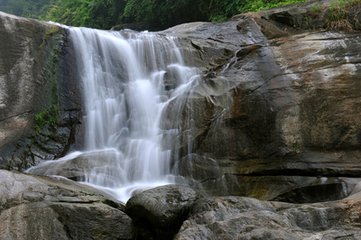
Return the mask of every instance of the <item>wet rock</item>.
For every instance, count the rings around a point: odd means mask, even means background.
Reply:
[[[130,198],[126,205],[125,211],[135,222],[136,226],[140,226],[140,229],[147,230],[154,239],[170,239],[178,230],[183,221],[188,217],[188,213],[197,198],[197,195],[195,191],[188,187],[179,185],[168,185],[144,191]],[[144,233],[143,233],[139,233],[141,238]]]
[[[165,120],[162,129],[177,129],[179,156],[177,165],[182,175],[196,179],[213,195],[235,195],[250,196],[268,200],[304,193],[304,201],[318,201],[308,197],[306,193],[315,189],[325,193],[318,199],[330,200],[347,196],[360,175],[359,165],[361,141],[360,103],[361,99],[360,70],[360,32],[323,31],[326,24],[325,15],[315,16],[310,25],[306,24],[306,16],[310,15],[318,3],[322,13],[327,10],[330,1],[322,1],[300,6],[299,5],[257,13],[250,13],[234,17],[231,21],[217,24],[207,23],[190,23],[167,29],[164,33],[178,36],[180,45],[191,58],[185,60],[202,68],[204,74],[188,89],[180,96],[172,100],[165,112],[164,116],[176,115],[180,122]],[[331,198],[327,198],[329,187],[341,192]],[[193,164],[194,168],[189,170],[185,167]],[[330,179],[323,183],[322,178]],[[351,180],[344,182],[345,177]],[[217,169],[217,174],[212,173]]]
[[[79,181],[84,181],[90,174],[94,173],[94,169],[97,169],[96,173],[101,176],[107,178],[106,182],[117,182],[117,177],[119,179],[120,169],[109,166],[116,166],[120,164],[120,158],[116,155],[120,153],[115,150],[98,150],[100,151],[79,152],[75,152],[68,155],[64,158],[56,160],[45,161],[32,168],[28,169],[27,172],[32,174],[44,176],[50,176],[54,175],[61,176],[74,180]]]
[[[180,160],[179,161],[177,167],[178,172],[183,176],[185,176],[189,178],[197,180],[201,180],[203,181],[208,178],[218,178],[220,174],[221,175],[219,166],[215,160],[194,154],[189,154],[191,155],[186,156]]]
[[[183,176],[194,179],[212,195],[242,195],[268,200],[303,203],[299,205],[234,197],[200,199],[193,208],[193,194],[187,193],[183,202],[183,192],[174,188],[166,187],[142,198],[137,195],[128,204],[127,208],[138,227],[138,238],[148,239],[171,238],[182,224],[177,239],[360,239],[360,197],[357,193],[359,189],[361,146],[361,89],[360,80],[361,44],[359,32],[326,31],[318,27],[330,29],[324,20],[326,8],[331,1],[324,0],[302,7],[297,6],[238,16],[225,23],[190,23],[177,26],[160,33],[177,36],[186,64],[200,68],[199,77],[179,96],[171,100],[163,113],[164,120],[161,127],[164,132],[170,132],[169,138],[176,138],[174,164]],[[58,86],[61,106],[67,106],[60,116],[60,126],[43,126],[35,137],[31,137],[33,115],[48,108],[51,85],[40,73],[42,67],[49,66],[43,61],[50,50],[56,60],[56,47],[48,45],[53,38],[44,38],[51,25],[0,14],[1,42],[5,44],[0,52],[0,67],[0,83],[15,83],[0,87],[0,110],[0,167],[23,169],[43,159],[52,159],[66,153],[75,137],[76,125],[80,123],[77,86],[72,85],[71,60],[71,47],[65,42],[66,56],[61,60],[62,76]],[[67,239],[69,235],[86,239],[91,234],[103,239],[108,228],[100,229],[98,223],[106,219],[112,222],[124,215],[102,201],[56,184],[55,190],[48,190],[53,183],[40,184],[43,178],[15,174],[16,180],[3,187],[1,197],[1,232],[10,239],[15,233],[7,226],[18,226],[20,235],[35,239],[34,233],[43,230],[44,238]],[[54,161],[54,167],[39,167],[39,174],[60,175],[75,179],[83,179],[85,166],[99,166],[97,159],[104,161],[103,157],[84,155],[65,164]],[[78,224],[79,218],[71,213],[76,212],[89,218],[91,212],[101,220],[86,222],[96,230],[87,232]],[[311,13],[317,3],[321,4],[321,14]],[[28,189],[21,194],[17,192],[19,182]],[[358,21],[352,21],[352,30],[359,30]],[[169,95],[175,84],[168,78]],[[56,71],[46,72],[44,76],[54,76]],[[357,12],[356,8],[349,13],[353,18]],[[117,217],[109,220],[108,213]],[[24,223],[15,225],[13,219]],[[129,226],[128,218],[124,222],[124,226]],[[48,222],[35,222],[38,218]],[[184,214],[191,208],[191,215]],[[304,204],[321,201],[325,203]],[[178,119],[173,122],[168,116]],[[171,201],[166,201],[169,192]]]
[[[288,191],[288,192],[281,194],[272,200],[287,202],[298,203],[310,203],[323,202],[343,199],[349,196],[355,186],[355,182],[351,184],[338,179],[333,183],[327,183],[321,182],[321,184],[308,185],[304,187],[299,187]]]
[[[130,218],[125,213],[121,211],[122,205],[113,200],[104,197],[95,190],[89,187],[81,185],[66,179],[52,179],[44,177],[37,177],[0,170],[0,177],[2,180],[0,184],[0,238],[3,239],[133,239],[133,232]]]
[[[64,29],[55,25],[34,20],[22,18],[0,12],[0,42],[2,42],[0,49],[0,151],[1,158],[0,168],[22,170],[31,166],[45,159],[54,159],[64,155],[73,143],[76,126],[79,122],[79,113],[80,109],[79,94],[74,95],[70,89],[77,89],[76,81],[71,82],[72,78],[66,78],[68,70],[63,71],[62,66],[73,62],[66,63],[62,60],[67,56],[68,45],[64,39],[66,34]],[[78,104],[70,104],[72,102]]]

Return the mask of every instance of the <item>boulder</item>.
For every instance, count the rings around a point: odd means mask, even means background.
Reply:
[[[126,205],[125,211],[133,220],[138,227],[142,229],[143,233],[138,233],[141,237],[148,238],[151,236],[155,239],[171,239],[173,235],[177,232],[182,223],[188,216],[188,214],[197,197],[197,195],[195,191],[188,187],[180,185],[168,185],[150,189],[135,195],[129,199]],[[145,237],[143,234],[145,230],[150,231],[150,236]]]
[[[0,170],[0,205],[0,239],[100,239],[134,239],[131,220],[122,210],[123,206],[115,200],[108,196],[104,197],[94,189],[63,178],[55,179],[44,177],[37,177],[29,175]]]

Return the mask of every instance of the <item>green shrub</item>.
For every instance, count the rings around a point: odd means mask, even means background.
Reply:
[[[56,128],[58,121],[58,110],[56,106],[54,105],[48,109],[37,113],[34,117],[34,130],[38,133],[45,127],[49,127],[47,128],[52,129]]]
[[[361,10],[361,0],[332,0],[326,14],[327,28],[331,29],[351,31],[355,29],[359,25],[358,20],[354,16],[358,15]]]
[[[272,8],[285,6],[286,5],[292,4],[305,2],[305,0],[257,0],[251,1],[253,0],[248,0],[244,6],[242,10],[243,11],[245,12],[250,11],[258,11]]]

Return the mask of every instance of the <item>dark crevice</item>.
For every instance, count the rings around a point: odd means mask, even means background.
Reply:
[[[271,200],[277,201],[295,203],[299,204],[310,203],[314,203],[330,201],[334,201],[338,200],[343,199],[348,196],[351,192],[350,187],[346,184],[341,182],[339,183],[333,183],[314,185],[302,187],[297,188],[282,194]]]
[[[360,178],[361,174],[361,170],[351,171],[342,173],[338,168],[337,172],[333,172],[333,170],[325,170],[324,168],[320,169],[310,169],[304,170],[296,169],[274,170],[263,170],[259,172],[245,173],[233,173],[229,175],[252,177],[263,177],[270,176],[274,177],[281,176],[304,177],[327,177],[331,178],[334,177],[355,178]]]
[[[198,182],[203,183],[205,183],[211,181],[215,181],[218,179],[216,178],[210,178],[212,177],[204,179],[203,179]]]
[[[106,199],[103,201],[101,202],[106,205],[119,210],[124,212],[125,208],[125,206],[123,204],[119,203],[116,202],[108,199]]]
[[[202,48],[196,44],[192,41],[190,41],[191,45],[196,49],[200,51],[202,51]]]
[[[69,201],[63,200],[59,200],[57,201],[53,201],[52,203],[72,204],[87,204],[98,203],[101,201],[92,200],[94,201],[88,200],[90,201]]]
[[[0,119],[0,122],[6,121],[13,118],[26,115],[31,113],[31,111],[27,111],[22,113],[17,113],[17,114],[6,117],[7,118]]]
[[[221,43],[226,44],[230,44],[221,40],[210,37],[208,38],[207,39],[209,40]]]

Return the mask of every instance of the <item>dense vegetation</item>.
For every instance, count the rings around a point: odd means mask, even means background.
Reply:
[[[361,23],[359,19],[361,12],[361,0],[335,0],[331,2],[331,4],[326,14],[328,29],[337,29],[349,31],[356,30],[361,30]]]
[[[84,26],[107,29],[117,25],[125,25],[129,27],[138,28],[160,29],[184,22],[208,20],[215,21],[221,21],[241,12],[258,10],[298,2],[302,2],[305,0],[196,0],[198,1],[190,0],[0,0],[0,10],[18,15],[39,18],[45,20],[50,20],[69,25],[80,26]]]
[[[255,11],[284,5],[294,3],[307,1],[305,0],[196,0],[198,1],[190,0],[0,0],[0,11],[6,12],[22,16],[38,18],[45,20],[50,20],[69,25],[80,26],[84,26],[108,29],[116,25],[124,26],[139,29],[160,29],[184,22],[204,20],[218,21],[222,21],[236,14],[248,11]],[[361,0],[332,0],[334,4],[333,10],[329,16],[332,24],[336,27],[340,24],[349,24],[345,21],[340,21],[347,18],[348,13],[354,10],[352,4]]]
[[[20,16],[30,17],[37,18],[47,12],[51,5],[51,1],[54,1],[52,0],[0,0],[0,11],[2,11]]]
[[[222,21],[236,14],[249,11],[256,11],[289,4],[307,1],[308,0],[196,0],[198,1],[190,0],[0,0],[0,10],[22,16],[38,18],[45,20],[50,20],[69,25],[108,29],[114,26],[118,26],[118,28],[127,27],[135,29],[145,29],[156,30],[161,29],[184,22],[197,21]],[[356,11],[360,13],[361,0],[331,0],[330,8],[326,15],[329,28],[340,28],[344,29],[359,28],[359,26],[353,26],[355,22],[360,25],[356,20],[350,18],[350,14]],[[321,12],[322,7],[316,4],[314,8],[314,13]],[[356,2],[359,7],[354,8]]]
[[[221,21],[241,12],[252,11],[288,4],[299,2],[303,2],[305,0],[196,0],[198,1],[190,0],[57,0],[57,4],[53,5],[44,18],[70,25],[85,26],[100,28],[109,28],[116,25],[124,25],[136,28],[161,29],[184,22],[209,20],[214,21]]]

